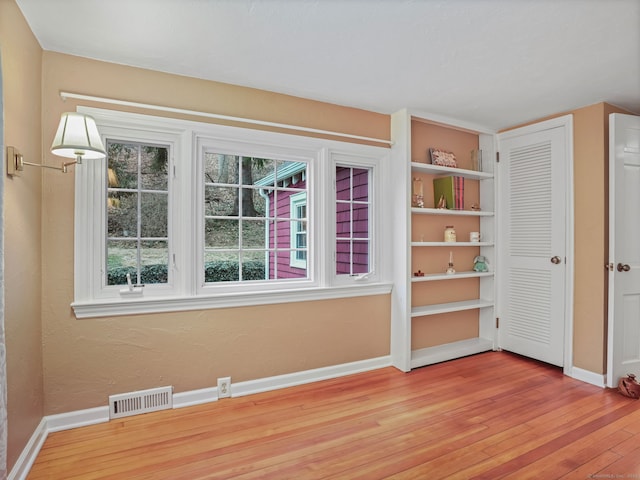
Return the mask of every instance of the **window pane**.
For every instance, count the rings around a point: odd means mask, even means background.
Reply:
[[[282,188],[297,189],[306,189],[306,164],[302,162],[277,161],[276,163],[278,186]]]
[[[239,246],[239,220],[215,219],[207,219],[205,222],[205,247],[209,249],[232,249],[237,250]]]
[[[141,203],[141,237],[167,238],[168,234],[168,195],[164,193],[140,193]]]
[[[346,238],[351,238],[351,203],[336,203],[336,233],[337,237]]]
[[[219,252],[205,251],[205,282],[208,283],[238,281],[239,279],[239,253],[223,252]]]
[[[367,241],[354,240],[352,244],[353,253],[353,257],[352,264],[353,262],[352,274],[360,274],[369,272],[369,242]]]
[[[307,269],[290,266],[291,250],[286,250],[279,250],[275,253],[275,257],[277,260],[277,273],[271,276],[271,278],[283,279],[298,278],[307,278]]]
[[[290,230],[291,226],[289,221],[278,221],[274,223],[275,227],[276,236],[275,241],[272,239],[271,247],[281,249],[286,248],[290,248]]]
[[[130,273],[133,284],[137,282],[137,239],[129,240],[109,240],[107,243],[107,285],[127,285],[126,273]]]
[[[336,168],[336,196],[337,200],[350,201],[351,199],[351,168],[338,166]]]
[[[239,160],[237,156],[212,153],[208,152],[204,154],[204,183],[229,184],[237,185],[239,181]]]
[[[275,162],[272,160],[254,157],[245,157],[241,157],[241,168],[242,172],[241,177],[241,184],[246,185],[265,184],[260,181],[264,179],[268,176],[273,177],[274,165]]]
[[[137,189],[138,185],[138,166],[139,150],[138,145],[109,141],[108,140],[107,145],[108,159],[107,163],[108,169],[108,187],[112,188],[131,189]]]
[[[338,275],[343,274],[347,274],[347,275],[351,273],[351,241],[340,241],[340,240],[336,242],[336,272]]]
[[[141,150],[141,188],[149,190],[156,190],[167,191],[168,187],[168,148],[164,147],[150,146],[144,146]]]
[[[369,196],[369,190],[368,181],[369,171],[366,169],[361,169],[354,168],[352,171],[352,185],[353,191],[352,196],[354,201],[368,202]]]
[[[168,248],[168,243],[165,241],[141,241],[140,246],[141,265],[140,272],[140,280],[142,284],[155,284],[168,282],[168,265],[169,261]]]
[[[242,255],[242,281],[253,280],[263,280],[267,279],[266,274],[266,262],[267,256],[265,251],[252,251],[250,252],[244,251]]]
[[[264,217],[265,213],[265,199],[261,197],[258,189],[244,188],[241,190],[242,194],[241,203],[242,201],[242,216],[247,217]]]
[[[138,218],[138,194],[129,192],[117,192],[109,192],[107,206],[107,235],[110,237],[137,237],[138,233],[138,228],[137,224]]]
[[[366,204],[353,204],[353,230],[352,234],[353,238],[368,238],[369,224],[369,206]]]
[[[237,216],[239,211],[238,202],[239,189],[235,187],[228,187],[206,186],[205,189],[205,216]]]
[[[259,249],[265,249],[265,234],[266,222],[262,220],[250,220],[244,219],[242,222],[242,246],[246,248]]]

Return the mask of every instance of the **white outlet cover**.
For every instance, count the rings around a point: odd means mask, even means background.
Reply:
[[[217,382],[218,398],[227,398],[231,397],[231,377],[224,377],[222,378],[218,378]]]

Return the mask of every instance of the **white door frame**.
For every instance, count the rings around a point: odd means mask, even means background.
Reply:
[[[574,258],[575,254],[574,241],[574,184],[573,167],[574,163],[573,154],[573,115],[570,114],[511,130],[498,134],[498,151],[500,151],[500,140],[559,127],[565,127],[567,141],[565,145],[566,162],[565,166],[566,184],[565,193],[566,197],[565,236],[566,267],[565,284],[565,299],[564,358],[563,373],[568,376],[574,377],[573,358],[573,340],[574,280]],[[508,207],[498,202],[496,210],[497,218],[497,234],[501,244],[505,246],[504,220]],[[500,299],[502,290],[501,285],[505,277],[504,266],[502,266],[497,282],[497,290]],[[502,301],[498,301],[498,317],[501,316]],[[498,182],[498,189],[502,188],[501,182]],[[504,265],[504,261],[499,264]]]

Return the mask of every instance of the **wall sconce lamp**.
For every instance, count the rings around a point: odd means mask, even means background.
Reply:
[[[51,152],[57,155],[68,158],[75,158],[75,161],[65,162],[59,167],[33,163],[24,161],[23,157],[15,147],[7,146],[7,174],[11,176],[18,175],[20,171],[24,170],[24,165],[53,169],[67,173],[67,167],[74,164],[81,164],[83,159],[96,159],[103,158],[106,153],[94,119],[89,115],[73,112],[67,112],[62,114],[58,128],[51,147]]]

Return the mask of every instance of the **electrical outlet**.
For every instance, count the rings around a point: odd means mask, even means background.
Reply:
[[[222,378],[218,378],[217,382],[218,398],[227,398],[231,397],[231,377],[224,377]]]

